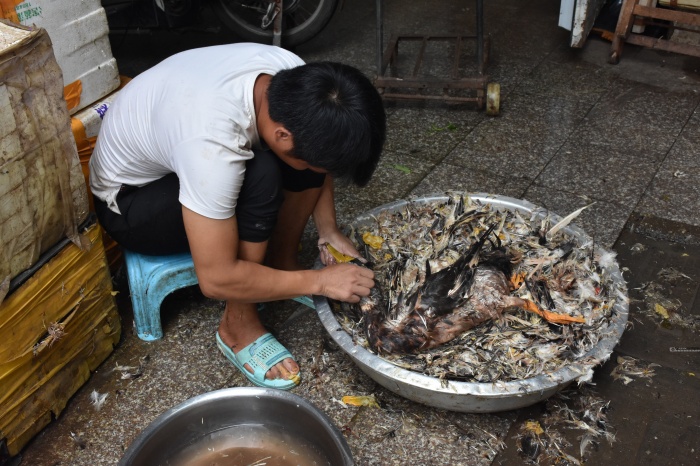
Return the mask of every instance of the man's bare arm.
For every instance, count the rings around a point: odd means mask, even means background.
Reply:
[[[264,256],[265,243],[240,243],[238,235],[237,222],[235,217],[223,220],[210,219],[183,207],[183,218],[190,246],[200,287],[205,295],[216,299],[246,302],[261,302],[285,299],[297,296],[312,294],[322,295],[348,302],[358,302],[361,296],[367,296],[371,287],[374,285],[372,272],[361,267],[345,264],[325,268],[321,270],[281,271],[267,267],[252,261],[239,259],[239,247],[247,248],[246,257]]]
[[[329,242],[336,249],[344,254],[354,257],[361,257],[354,245],[338,228],[336,221],[336,214],[334,202],[334,190],[333,179],[329,176],[327,176],[320,195],[319,199],[313,212],[313,216],[319,235],[319,246]],[[325,249],[321,247],[321,258],[324,264],[329,264],[330,258]]]

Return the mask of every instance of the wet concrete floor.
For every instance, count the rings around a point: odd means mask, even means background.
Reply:
[[[346,223],[370,208],[410,196],[454,190],[500,194],[526,200],[563,215],[595,201],[575,222],[603,246],[615,250],[629,287],[630,324],[608,362],[597,369],[591,384],[571,386],[560,395],[527,408],[491,414],[454,413],[427,407],[393,395],[362,373],[342,351],[332,344],[313,310],[291,301],[270,303],[263,319],[307,370],[301,386],[292,391],[315,403],[343,430],[358,465],[616,464],[685,465],[700,464],[700,354],[699,325],[700,233],[700,59],[627,46],[618,65],[607,65],[609,43],[593,35],[581,51],[568,48],[568,32],[557,27],[559,3],[551,0],[486,1],[485,26],[491,37],[489,80],[501,84],[501,116],[492,118],[470,105],[387,103],[389,133],[382,162],[368,188],[341,187],[336,194],[339,222]],[[161,413],[195,395],[226,387],[247,386],[247,381],[218,352],[213,338],[223,306],[191,288],[173,293],[163,304],[164,339],[150,343],[139,340],[133,332],[127,285],[120,276],[115,277],[123,328],[122,342],[52,424],[33,440],[14,462],[24,465],[114,465],[141,430]],[[354,65],[373,77],[375,70],[375,12],[372,0],[347,1],[324,32],[295,51],[307,61],[334,60]],[[223,30],[197,30],[111,37],[121,74],[132,76],[179,50],[237,40]],[[453,33],[472,26],[473,2],[408,0],[386,2],[385,31],[426,34]],[[344,407],[336,401],[348,394],[376,396],[381,408]],[[315,240],[311,228],[304,239],[302,259],[310,267],[315,260]],[[425,58],[431,72],[447,67],[438,48]],[[93,390],[109,395],[101,410],[97,412],[88,397]],[[116,365],[140,367],[139,377],[125,378]],[[602,426],[609,436],[593,437],[583,424]]]

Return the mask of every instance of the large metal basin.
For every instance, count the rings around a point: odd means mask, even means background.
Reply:
[[[241,387],[224,389],[200,395],[188,400],[164,413],[149,425],[130,446],[119,463],[123,466],[155,466],[163,464],[185,448],[198,442],[210,434],[235,426],[258,425],[272,425],[299,436],[305,443],[310,444],[327,459],[329,465],[349,466],[354,464],[350,450],[343,436],[326,415],[312,404],[299,396],[284,391],[253,387]]]
[[[590,377],[595,366],[607,360],[622,335],[628,319],[628,301],[617,300],[614,309],[614,315],[604,337],[586,354],[580,358],[581,362],[575,362],[552,373],[515,381],[487,383],[450,381],[446,386],[438,379],[398,367],[386,361],[353,342],[352,338],[339,324],[326,298],[322,296],[314,296],[314,301],[320,320],[334,341],[347,353],[360,369],[382,386],[405,398],[434,407],[461,412],[497,412],[525,407],[547,398],[577,379],[585,380]],[[472,199],[487,203],[500,210],[517,210],[530,216],[545,217],[549,212],[526,201],[495,195],[478,193],[469,195]],[[373,217],[383,211],[395,211],[404,207],[409,201],[398,201],[374,209],[358,217],[353,224],[359,226],[371,222]],[[563,229],[580,241],[589,239],[582,229],[572,226]],[[608,270],[626,294],[626,285],[616,263],[614,268]],[[445,195],[433,195],[417,199],[412,202],[434,202],[448,200]],[[555,220],[561,217],[549,213]],[[317,266],[322,267],[319,260]]]

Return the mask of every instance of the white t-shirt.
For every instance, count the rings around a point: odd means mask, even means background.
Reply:
[[[256,78],[261,74],[275,75],[278,71],[305,64],[297,55],[278,47],[245,43],[199,48],[176,54],[136,77],[123,88],[105,115],[90,163],[90,184],[92,192],[115,212],[120,213],[116,203],[116,197],[121,185],[142,186],[173,172],[177,174],[180,182],[179,200],[182,205],[208,218],[223,219],[233,217],[244,174],[246,161],[253,157],[252,148],[260,145],[253,100],[253,91]]]

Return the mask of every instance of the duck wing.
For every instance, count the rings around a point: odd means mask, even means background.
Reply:
[[[472,265],[488,238],[494,230],[495,224],[488,228],[475,243],[471,245],[468,251],[459,258],[451,265],[435,273],[431,273],[429,263],[426,263],[426,276],[424,282],[418,290],[419,296],[415,307],[430,316],[440,316],[453,310],[464,298],[465,292],[470,285],[474,272]]]

